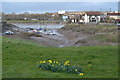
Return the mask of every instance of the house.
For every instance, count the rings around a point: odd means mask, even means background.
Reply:
[[[115,23],[119,23],[120,25],[120,19],[115,19]]]
[[[69,15],[69,21],[73,23],[76,23],[77,21],[77,23],[81,22],[82,15],[78,14],[73,15],[73,13],[70,17]]]
[[[65,11],[63,9],[62,11],[58,11],[58,14],[65,14]]]
[[[69,17],[67,15],[63,15],[62,18],[64,21],[67,21]]]
[[[85,23],[94,22],[96,23],[99,22],[105,18],[103,13],[99,12],[86,12],[83,14],[83,18]]]
[[[116,23],[120,23],[120,13],[116,12],[118,13],[113,12],[115,13],[109,13],[107,14],[109,18],[110,18],[114,19]]]
[[[108,13],[107,15],[111,18],[118,19],[120,19],[120,13]]]
[[[104,20],[105,20],[106,16],[106,15],[100,12],[90,11],[88,12],[68,12],[70,13],[66,12],[65,15],[67,15],[70,22],[75,23],[83,23],[96,22],[94,23],[100,22]]]

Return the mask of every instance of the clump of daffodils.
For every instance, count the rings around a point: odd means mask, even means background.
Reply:
[[[44,61],[40,61],[36,63],[38,63],[38,67],[43,70],[45,70],[55,72],[61,72],[72,73],[82,75],[80,76],[84,75],[81,69],[82,68],[78,68],[80,67],[70,65],[70,61],[66,61],[62,63],[61,61],[61,63],[57,61],[53,61],[49,59],[50,60]]]

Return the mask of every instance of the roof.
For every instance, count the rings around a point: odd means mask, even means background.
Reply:
[[[120,15],[120,13],[108,13],[108,15]]]
[[[115,19],[116,21],[120,21],[120,19]]]
[[[67,15],[81,15],[81,13],[64,13]]]
[[[88,15],[102,15],[102,13],[100,12],[84,12]]]

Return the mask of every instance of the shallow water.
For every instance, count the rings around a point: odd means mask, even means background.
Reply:
[[[57,30],[58,29],[62,28],[64,25],[63,24],[51,23],[44,23],[40,24],[36,23],[12,23],[12,24],[17,26],[21,28],[32,28],[36,29],[41,28],[45,28],[49,31],[55,32],[57,36],[62,36],[62,34],[58,33]],[[51,38],[60,38],[58,37],[52,36],[54,37]]]
[[[15,25],[20,27],[21,28],[30,28],[28,27],[33,28],[41,28],[54,29],[59,29],[63,27],[65,25],[61,24],[51,23],[40,24],[36,23],[12,23]]]

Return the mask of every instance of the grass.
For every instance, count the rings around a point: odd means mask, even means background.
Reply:
[[[111,42],[116,43],[118,42],[118,35],[114,34],[97,34],[99,35],[95,35],[91,38],[94,38],[98,40],[99,41]]]
[[[31,45],[40,46],[40,43],[36,42],[32,40],[27,39],[23,39],[17,38],[19,39],[15,38],[7,38],[7,36],[3,36],[3,41],[4,39],[6,43],[10,43],[21,44],[21,43],[27,45]],[[28,35],[26,37],[29,35],[32,35],[30,34],[25,34],[24,32],[24,35]]]
[[[26,42],[10,39],[3,37],[3,55],[2,53],[3,59],[3,76],[1,77],[6,78],[116,78],[119,76],[117,75],[118,69],[118,56],[118,47],[116,46],[99,46],[81,47],[67,47],[63,48],[51,47],[43,47],[34,45],[34,43],[28,44]],[[80,65],[83,70],[85,75],[81,76],[80,76],[76,74],[58,73],[53,73],[55,72],[41,70],[37,67],[37,63],[36,62],[40,60],[48,60],[46,59],[50,59],[62,62],[63,61],[68,60],[70,61],[72,65]]]
[[[65,25],[62,29],[69,30],[71,30],[75,32],[79,32],[83,33],[90,34],[93,32],[98,33],[103,33],[103,32],[108,34],[109,33],[115,33],[116,32],[117,34],[117,26],[113,25],[103,25],[97,24],[99,25],[91,24],[69,24]]]

